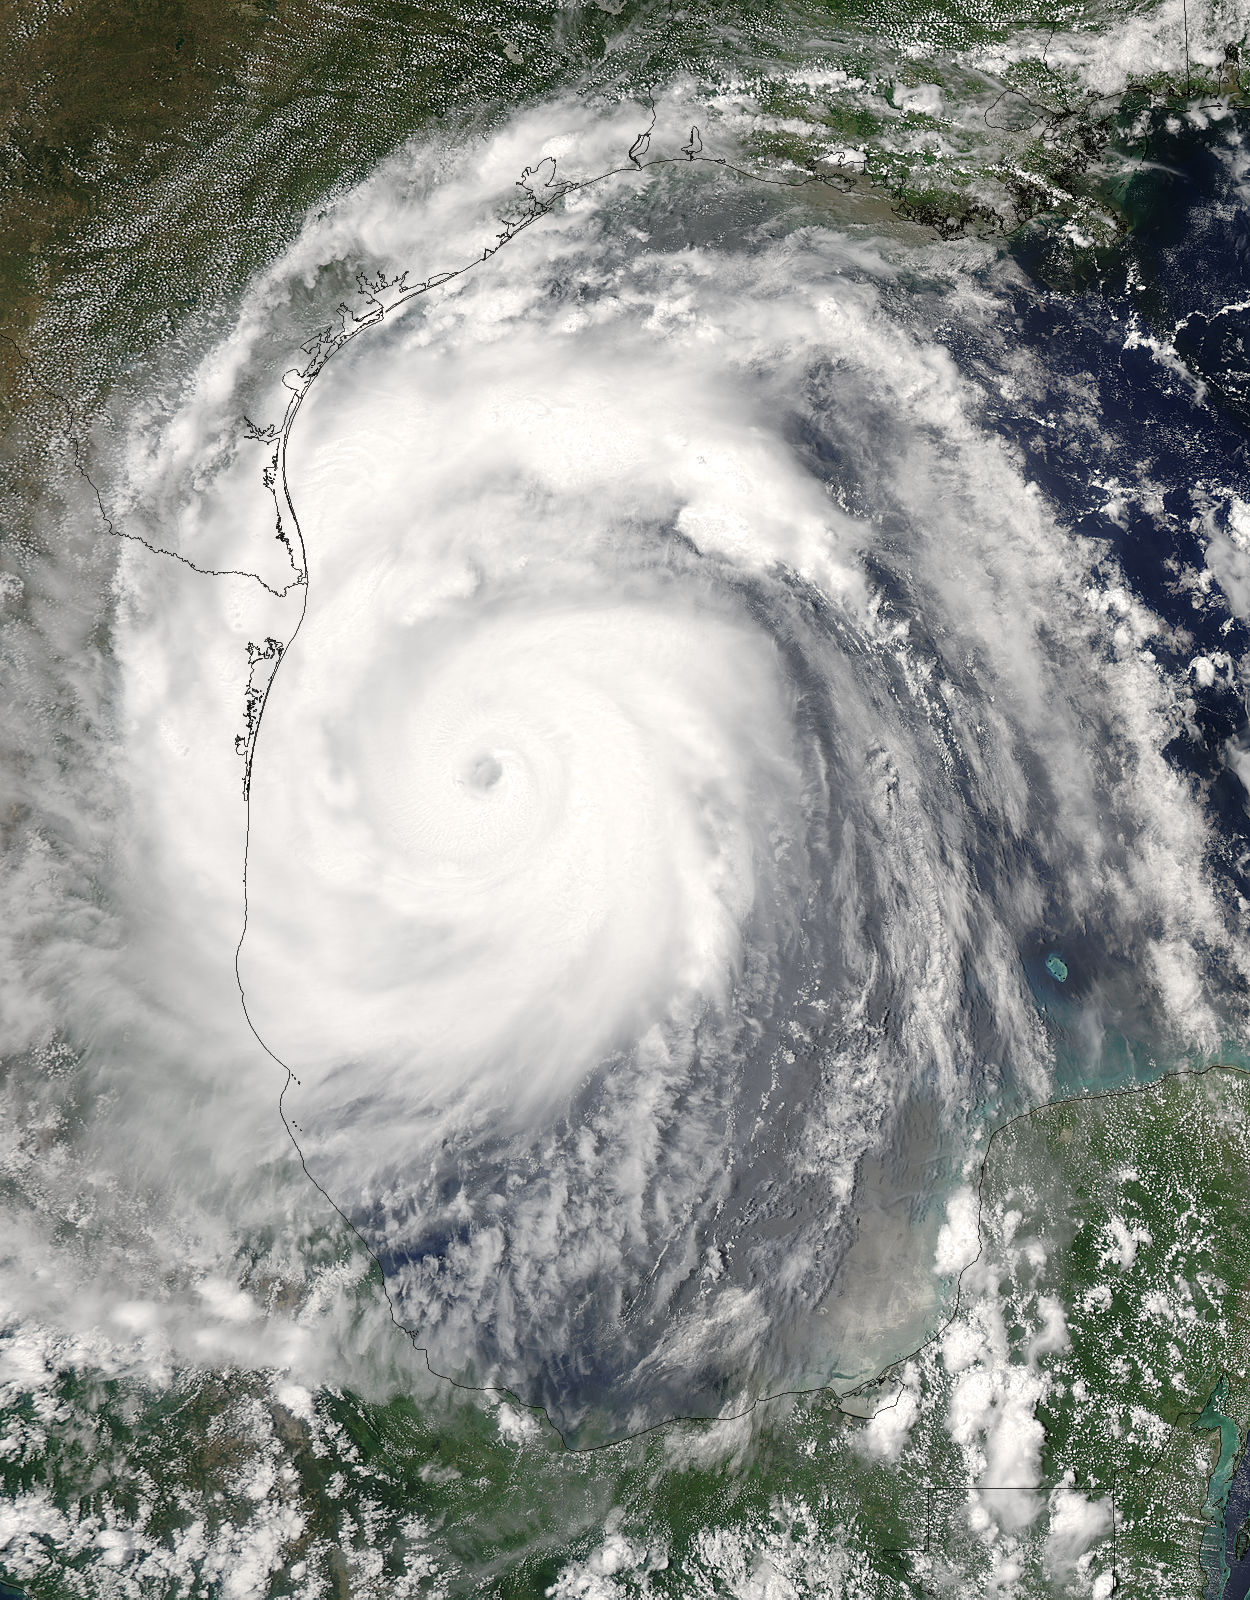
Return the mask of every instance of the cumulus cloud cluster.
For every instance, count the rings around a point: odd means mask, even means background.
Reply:
[[[136,410],[108,502],[116,519],[183,564],[129,546],[121,574],[117,642],[133,857],[147,912],[128,981],[179,1017],[189,1076],[242,1126],[273,1118],[277,1094],[310,1172],[378,1251],[399,1315],[445,1371],[517,1382],[571,1409],[608,1391],[661,1410],[766,1380],[808,1341],[850,1239],[860,1158],[888,1146],[918,1103],[952,1141],[977,1103],[1045,1093],[1053,1048],[1036,1000],[1038,954],[1057,933],[1092,937],[1087,968],[1072,977],[1091,1063],[1109,1015],[1133,1004],[1154,1029],[1215,1038],[1222,1022],[1211,963],[1244,961],[1204,869],[1204,819],[1164,762],[1170,692],[1109,595],[1116,575],[1060,526],[931,329],[949,314],[994,338],[994,290],[955,289],[800,213],[655,127],[647,163],[628,163],[641,111],[532,113],[468,151],[407,151],[326,214],[253,286],[234,331],[207,357],[172,410]]]

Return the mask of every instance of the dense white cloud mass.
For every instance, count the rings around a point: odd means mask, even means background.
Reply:
[[[610,1394],[641,1417],[804,1366],[851,1236],[860,1157],[893,1149],[882,1183],[902,1189],[979,1103],[1044,1095],[1055,1049],[1033,992],[1051,940],[1082,940],[1068,991],[1092,1070],[1109,1018],[1205,1043],[1223,1026],[1211,974],[1244,962],[1205,870],[1206,828],[1192,796],[1163,760],[1177,694],[1148,657],[1153,622],[1057,523],[931,330],[948,313],[993,337],[994,292],[940,284],[933,259],[881,255],[712,162],[627,166],[640,115],[548,108],[453,159],[408,152],[335,207],[254,288],[234,334],[206,360],[174,414],[136,417],[114,515],[200,567],[248,575],[205,579],[134,549],[125,562],[120,642],[135,850],[153,907],[139,980],[181,1014],[203,1077],[245,1123],[270,1116],[284,1078],[243,1038],[232,1007],[246,845],[248,922],[238,972],[256,1034],[293,1076],[283,1106],[311,1173],[379,1252],[400,1315],[442,1369],[521,1384],[566,1410]],[[306,380],[291,371],[293,338],[335,314]]]
[[[724,1007],[740,962],[741,931],[758,893],[770,907],[773,857],[790,835],[798,772],[786,749],[789,707],[772,652],[756,634],[678,606],[562,601],[544,582],[511,584],[496,606],[477,593],[421,628],[442,573],[369,545],[367,537],[344,540],[345,562],[318,575],[330,598],[313,612],[270,703],[265,743],[253,774],[248,933],[241,966],[253,1022],[317,1104],[368,1104],[392,1160],[404,1161],[433,1102],[485,1093],[493,1111],[524,1110],[572,1088],[591,1066],[662,1022],[687,1031],[709,1003]],[[322,492],[315,526],[353,527],[333,492]],[[292,769],[314,775],[310,786],[284,781]],[[362,482],[348,480],[349,496],[359,504]]]

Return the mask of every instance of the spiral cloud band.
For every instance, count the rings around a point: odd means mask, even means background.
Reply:
[[[324,1073],[331,1102],[397,1089],[384,1134],[396,1138],[406,1114],[451,1093],[489,1092],[499,1109],[566,1090],[614,1049],[667,1019],[688,1025],[705,1005],[724,1005],[739,960],[740,930],[769,871],[787,814],[786,705],[772,651],[745,629],[666,603],[553,605],[548,588],[520,585],[491,603],[474,593],[450,607],[422,625],[423,586],[393,581],[380,604],[329,561],[322,579],[334,596],[301,635],[300,655],[276,688],[271,712],[281,732],[266,744],[253,784],[250,918],[244,975],[258,1029],[284,1059],[299,1063],[303,1087]],[[466,574],[411,562],[443,592]],[[312,795],[281,780],[289,770],[315,774]]]
[[[422,279],[480,257],[498,197],[539,160],[604,172],[635,139],[629,111],[594,121],[549,107],[417,187],[404,157],[320,221],[256,290],[237,332],[209,362],[159,449],[134,449],[131,511],[154,506],[204,564],[261,573],[268,589],[219,588],[221,662],[238,661],[241,631],[271,673],[250,750],[246,930],[237,967],[251,1025],[293,1076],[283,1104],[309,1170],[378,1251],[399,1315],[445,1372],[520,1385],[567,1418],[594,1402],[640,1420],[844,1359],[889,1348],[889,1331],[838,1298],[866,1225],[869,1186],[904,1194],[925,1162],[956,1155],[979,1106],[1024,1104],[1053,1087],[1058,1043],[1038,1001],[1040,961],[1056,940],[1077,946],[1066,1049],[1094,1076],[1109,1027],[1210,1043],[1224,1026],[1210,978],[1246,960],[1207,869],[1201,812],[1162,758],[1176,703],[1144,647],[1154,624],[1089,548],[1058,525],[932,329],[954,311],[992,342],[996,291],[943,285],[931,263],[874,255],[783,196],[708,162],[659,163],[565,192],[491,255],[356,331],[308,385],[287,433],[231,434],[230,417],[288,397],[268,390],[284,318],[327,285],[361,318],[382,289],[344,290],[356,268]],[[172,871],[185,850],[195,919],[226,929],[239,892],[233,836],[186,779],[157,822]],[[711,189],[738,234],[704,237],[701,205]],[[187,696],[184,727],[206,726],[200,690]],[[279,492],[279,541],[257,468]],[[203,588],[175,602],[203,617]],[[196,493],[178,489],[198,449]],[[136,639],[154,632],[136,601]]]

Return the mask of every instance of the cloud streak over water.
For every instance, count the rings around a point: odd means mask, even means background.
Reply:
[[[630,170],[568,195],[494,254],[356,334],[313,380],[286,438],[246,437],[240,417],[277,423],[289,401],[293,341],[343,303],[364,315],[357,270],[423,279],[481,257],[524,169],[551,160],[570,178],[621,165],[639,120],[554,106],[442,161],[408,151],[323,216],[254,288],[233,334],[203,362],[172,415],[136,413],[110,495],[115,520],[202,566],[261,575],[205,579],[126,547],[117,643],[138,936],[124,980],[148,1008],[173,1012],[183,1070],[213,1111],[199,1132],[227,1188],[271,1156],[282,1077],[244,1029],[233,981],[246,844],[248,924],[237,968],[252,1025],[293,1078],[283,1105],[309,1170],[382,1259],[397,1314],[444,1372],[514,1385],[570,1420],[600,1405],[635,1423],[814,1370],[858,1340],[862,1363],[891,1352],[889,1327],[851,1326],[836,1295],[863,1212],[866,1163],[887,1193],[907,1194],[930,1159],[957,1160],[983,1105],[1022,1105],[1052,1091],[1059,1043],[1044,954],[1072,948],[1063,1048],[1096,1080],[1109,1031],[1182,1049],[1215,1046],[1247,953],[1208,866],[1210,838],[1197,800],[1164,760],[1180,693],[1148,656],[1157,621],[1122,586],[1103,553],[1065,531],[935,334],[953,316],[991,345],[1004,305],[984,260],[951,285],[932,256],[868,243],[711,162]],[[244,809],[238,759],[251,645],[251,684],[264,698]]]

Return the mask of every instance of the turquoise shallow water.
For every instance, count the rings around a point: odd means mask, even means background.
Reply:
[[[1224,1540],[1223,1567],[1227,1569],[1227,1577],[1222,1575],[1223,1587],[1221,1600],[1244,1600],[1250,1592],[1250,1449],[1243,1449],[1234,1473],[1227,1500],[1223,1522]],[[1211,1576],[1215,1575],[1216,1562],[1212,1559],[1209,1569]]]
[[[875,263],[868,271],[883,287],[879,321],[862,327],[866,341],[876,327],[909,328],[935,371],[949,361],[955,372],[977,386],[980,406],[972,423],[986,454],[1003,443],[1053,517],[1105,552],[1105,569],[1093,563],[1091,585],[1125,622],[1125,639],[1104,646],[1134,655],[1147,679],[1156,674],[1179,684],[1176,720],[1158,738],[1168,739],[1167,767],[1202,795],[1212,848],[1203,861],[1221,893],[1246,885],[1237,842],[1244,831],[1244,797],[1225,754],[1246,731],[1233,670],[1219,663],[1245,647],[1245,622],[1232,617],[1207,566],[1204,528],[1224,529],[1221,496],[1245,444],[1236,351],[1217,331],[1236,318],[1219,316],[1226,299],[1230,305],[1244,292],[1234,279],[1246,257],[1236,208],[1218,186],[1218,137],[1191,129],[1176,139],[1131,146],[1132,159],[1148,173],[1131,210],[1136,232],[1104,254],[1075,245],[1061,218],[1016,241],[1014,262],[957,240],[944,255],[935,238],[967,232],[997,238],[1011,207],[996,218],[971,214],[968,198],[954,189],[920,195],[902,188],[911,169],[927,165],[917,148],[951,138],[958,116],[938,124],[945,112],[959,112],[959,72],[911,50],[905,61],[889,64],[899,35],[882,23],[881,38],[842,39],[809,55],[828,79],[807,94],[803,108],[760,91],[770,103],[739,150],[733,144],[743,125],[721,128],[718,147],[714,115],[698,115],[705,133],[701,136],[708,150],[732,147],[744,162],[760,163],[764,181],[724,178],[726,170],[683,169],[684,198],[665,200],[660,181],[640,183],[638,200],[611,220],[654,252],[670,250],[683,265],[693,263],[714,277],[763,242],[808,240],[808,231],[828,227]],[[1037,871],[1036,910],[1018,943],[979,953],[972,940],[951,970],[947,994],[958,993],[962,1045],[954,1069],[967,1090],[958,1137],[947,1136],[945,1114],[925,1083],[916,1093],[913,1123],[896,1125],[884,1149],[856,1170],[854,1273],[843,1283],[842,1305],[834,1295],[817,1302],[815,1314],[843,1314],[852,1333],[850,1358],[830,1355],[810,1325],[786,1325],[785,1295],[803,1271],[802,1232],[819,1239],[823,1209],[829,1204],[833,1177],[846,1175],[835,1143],[803,1167],[800,1182],[794,1154],[818,1097],[803,1099],[807,1083],[827,1066],[812,1040],[820,1031],[811,1028],[768,1089],[766,1133],[742,1165],[731,1203],[749,1213],[741,1237],[755,1243],[735,1267],[730,1249],[700,1260],[695,1249],[681,1263],[690,1299],[703,1292],[702,1283],[724,1282],[726,1272],[739,1271],[743,1285],[758,1288],[767,1312],[788,1341],[780,1367],[798,1373],[804,1386],[823,1382],[834,1368],[857,1376],[866,1349],[878,1360],[906,1354],[948,1310],[922,1295],[893,1297],[890,1290],[925,1278],[930,1287],[937,1226],[950,1193],[964,1183],[967,1127],[980,1137],[1043,1098],[1080,1095],[1142,1084],[1180,1067],[1201,1067],[1215,1061],[1250,1067],[1250,1055],[1230,1044],[1211,1044],[1208,1028],[1200,1050],[1188,1032],[1188,1014],[1161,1020],[1158,1008],[1142,1000],[1151,980],[1142,937],[1157,931],[1153,915],[1141,915],[1129,896],[1121,904],[1112,892],[1082,918],[1066,913],[1063,888],[1085,870],[1080,850],[1046,856],[1054,808],[1048,811],[1046,759],[1025,753],[1040,828],[1022,830],[1018,841],[999,831],[997,799],[979,812],[966,859],[955,859],[962,837],[954,827],[920,867],[967,865],[982,907],[1016,875]],[[795,1593],[837,1594],[848,1569],[831,1553],[838,1529],[857,1517],[871,1524],[899,1461],[888,1438],[860,1478],[861,1462],[840,1462],[843,1482],[854,1484],[852,1509],[828,1517],[829,1548],[813,1553],[801,1546],[810,1520],[787,1504],[806,1494],[815,1501],[827,1490],[823,1467],[828,1442],[814,1430],[801,1453],[779,1445],[787,1423],[781,1406],[751,1444],[740,1443],[741,1478],[722,1468],[714,1450],[700,1456],[704,1437],[680,1430],[657,1436],[657,1456],[639,1469],[636,1504],[654,1508],[654,1551],[634,1527],[626,1552],[611,1533],[614,1497],[619,1489],[609,1454],[588,1496],[589,1510],[576,1506],[570,1484],[589,1482],[594,1475],[572,1458],[554,1490],[537,1497],[557,1531],[525,1529],[510,1497],[513,1438],[526,1438],[525,1417],[497,1423],[487,1412],[469,1420],[459,1415],[438,1434],[444,1396],[401,1417],[395,1454],[404,1471],[384,1486],[393,1510],[425,1505],[424,1495],[463,1472],[465,1482],[490,1482],[493,1498],[465,1489],[468,1523],[463,1570],[498,1573],[508,1567],[510,1550],[548,1540],[558,1550],[500,1578],[489,1592],[528,1599],[575,1591],[554,1589],[561,1561],[585,1560],[581,1593],[597,1592],[618,1571],[635,1571],[620,1583],[631,1594],[665,1593],[663,1539],[683,1515],[694,1526],[700,1546],[689,1571],[713,1560],[717,1519],[734,1499],[749,1505],[740,1569],[723,1568],[723,1585],[746,1592],[771,1571],[790,1572]],[[918,580],[911,561],[923,556],[923,540],[908,545],[915,525],[928,532],[927,512],[940,510],[941,497],[909,521],[878,489],[892,469],[899,392],[861,419],[846,378],[858,353],[846,346],[786,397],[794,426],[776,436],[806,464],[823,503],[884,532],[873,581],[879,583],[883,612],[897,617],[902,659],[921,681],[937,655],[958,605]],[[552,1173],[529,1155],[497,1182],[494,1172],[480,1174],[475,1192],[473,1162],[481,1154],[467,1147],[463,1160],[454,1149],[439,1177],[443,1194],[422,1196],[418,1228],[387,1260],[399,1272],[415,1261],[434,1286],[422,1311],[432,1318],[445,1304],[455,1304],[455,1262],[467,1255],[468,1225],[465,1218],[476,1195],[484,1196],[489,1221],[504,1216],[510,1195],[536,1191]],[[727,1371],[734,1382],[766,1381],[770,1368],[756,1363],[762,1337],[746,1318],[724,1320],[724,1326],[747,1330],[724,1370],[699,1371],[707,1345],[690,1338],[684,1347],[689,1362],[666,1390],[651,1368],[638,1386],[637,1407],[626,1420],[609,1415],[604,1432],[614,1434],[681,1409],[694,1392],[702,1407],[718,1400]],[[867,1028],[890,1038],[895,1057],[923,1078],[926,1056],[915,1046],[922,1029],[899,1025],[909,997],[921,986],[926,954],[948,952],[953,942],[977,927],[980,909],[974,898],[971,918],[947,901],[917,959],[900,964],[897,987],[869,996]],[[575,1341],[560,1331],[545,1353],[557,1398],[569,1385],[569,1369],[603,1329],[613,1332],[630,1317],[639,1320],[636,1302],[617,1317],[610,1295],[621,1275],[614,1262],[604,1271],[602,1295],[560,1285],[551,1316],[536,1315],[528,1327],[540,1342],[574,1304],[581,1319]],[[1053,1071],[1046,1085],[1015,1077],[1020,1062],[991,1026],[1002,974],[1022,967],[1037,1019],[1053,1054]],[[1216,1521],[1226,1522],[1235,1514],[1237,1431],[1220,1409],[1223,1390],[1216,1389],[1199,1422],[1219,1433],[1217,1467],[1204,1487],[1213,1527],[1205,1551],[1212,1574],[1225,1572]],[[977,809],[982,788],[993,789],[995,758],[1014,759],[1027,739],[1010,749],[981,750],[971,739],[964,751],[934,743],[948,756],[960,805],[952,808],[951,817]],[[536,298],[531,321],[546,327],[560,298],[570,327],[587,307],[596,310],[592,289],[606,270],[604,253],[586,249],[580,278],[552,282],[549,303]],[[920,1543],[919,1513],[868,1543],[870,1582],[883,1596],[903,1568],[907,1552]],[[645,30],[632,36],[639,50],[624,78],[637,95],[691,60],[678,30],[649,56]],[[922,872],[905,874],[905,895],[882,905],[876,932],[925,927],[934,903]],[[820,184],[812,188],[811,209],[796,223],[768,184],[808,178],[798,121],[809,131],[814,119],[821,166]],[[360,1579],[361,1593],[396,1594],[406,1563],[420,1586],[419,1557],[408,1560],[423,1536],[418,1527],[396,1534],[381,1558],[387,1563],[378,1574]],[[589,1223],[579,1221],[540,1267],[553,1273],[578,1253],[595,1249],[629,1208],[614,1201]],[[399,1337],[388,1323],[366,1337],[354,1326],[342,1336],[361,1372],[381,1388],[394,1379],[385,1369],[384,1340]],[[65,1595],[123,1593],[91,1551],[95,1529],[88,1526],[72,1557],[89,1575],[67,1584]],[[522,98],[574,86],[574,99],[585,89],[574,68],[544,56]],[[128,1316],[138,1296],[148,1295],[155,1273],[146,1273],[139,1253],[110,1289]],[[961,655],[941,686],[954,704],[960,693],[976,694],[981,668],[975,648]],[[605,1361],[602,1371],[573,1373],[593,1399],[613,1410],[620,1382],[620,1366]],[[938,1417],[933,1471],[962,1492],[964,1465]],[[870,1084],[871,1070],[863,1061],[837,1079],[823,1104],[854,1106]],[[220,1468],[197,1466],[200,1476],[185,1499],[197,1516],[205,1503],[221,1519]],[[671,1213],[663,1219],[669,1228],[629,1263],[640,1285],[666,1260],[671,1250]],[[872,781],[889,808],[898,798],[899,764],[885,750],[872,750]],[[367,1424],[347,1416],[328,1451],[362,1450],[364,1461],[377,1446]],[[1209,385],[1200,401],[1194,385],[1176,380],[1176,367],[1151,353],[1175,333],[1182,357]],[[903,814],[888,809],[887,825],[859,842],[860,860],[910,834]],[[204,1580],[214,1594],[238,1571],[243,1535],[224,1535],[215,1576]],[[499,1257],[524,1288],[539,1277],[516,1230]],[[300,1406],[298,1395],[274,1402],[277,1432],[295,1455],[303,1451],[303,1436],[288,1406]],[[661,432],[686,424],[679,410],[650,411],[654,395],[641,387],[636,413]],[[312,313],[308,281],[302,281],[278,314],[298,325],[302,339]],[[301,1551],[287,1550],[272,1594],[299,1594]],[[54,1491],[90,1518],[92,1483],[75,1484],[62,1473]],[[170,1473],[170,1461],[160,1459],[160,1424],[150,1426],[136,1448],[142,1468],[145,1449],[157,1457],[154,1476],[162,1482]],[[578,1156],[612,1131],[611,1118],[588,1116],[578,1133]],[[892,126],[896,145],[914,145],[888,174],[876,122]],[[761,304],[798,273],[780,247]],[[240,1413],[210,1413],[227,1446],[251,1424]],[[369,1571],[368,1533],[337,1532],[352,1559]],[[549,347],[539,351],[521,389],[535,384],[566,326],[551,324]],[[321,1549],[319,1558],[331,1574],[327,1593],[341,1592],[347,1557]],[[666,1134],[673,1161],[689,1158],[689,1118]],[[17,1181],[27,1182],[31,1170],[55,1179],[65,1166],[57,1167],[40,1147]],[[1005,567],[997,601],[1009,606],[1019,598],[1020,572]],[[198,1575],[171,1577],[167,1593],[180,1599],[203,1591]],[[595,91],[620,85],[607,51],[592,75]],[[1232,980],[1212,979],[1212,990],[1232,1011],[1242,1002]],[[718,44],[719,60],[751,52],[728,28]],[[229,1397],[246,1389],[246,1373],[237,1364],[225,1376],[219,1389]],[[186,1381],[189,1394],[220,1383],[209,1356],[203,1373]],[[495,1331],[490,1315],[466,1317],[467,1338]],[[947,713],[941,699],[916,694],[938,729]],[[788,67],[807,62],[808,43],[792,34]],[[855,78],[855,105],[842,105],[836,74]],[[916,253],[883,271],[876,248]],[[1130,624],[1144,615],[1157,621],[1157,630],[1134,641]],[[1226,213],[1235,220],[1226,231],[1203,233],[1207,220]],[[856,656],[856,672],[885,672],[880,659]],[[641,1096],[617,1120],[626,1128],[640,1121]],[[952,165],[976,172],[989,158],[975,152]],[[760,421],[760,433],[771,437],[776,417],[787,411],[786,404]],[[180,1434],[179,1454],[193,1455],[199,1434]],[[273,1349],[244,1350],[243,1362],[273,1360]],[[943,769],[936,759],[915,763],[921,777]],[[389,201],[388,222],[409,202],[403,195]],[[1019,1031],[1008,1043],[1034,1046],[1037,1036]],[[663,351],[666,365],[681,366],[675,344]],[[79,1536],[69,1522],[60,1536],[68,1547]],[[683,560],[699,555],[693,540],[682,542]],[[791,589],[805,605],[811,596],[797,580]],[[733,1070],[709,1076],[715,1083],[733,1083]],[[503,102],[490,111],[496,123],[510,108]],[[923,1544],[942,1543],[926,1524]],[[263,1273],[259,1296],[276,1292]],[[228,1256],[221,1270],[228,1278],[238,1265]],[[369,163],[357,158],[352,178],[366,172]],[[1140,706],[1126,698],[1124,723]],[[487,1466],[474,1453],[474,1437],[487,1440],[480,1453]],[[751,595],[758,616],[768,595]],[[850,157],[862,144],[868,151],[861,164]],[[36,1529],[44,1510],[36,1505],[30,1515]],[[1021,195],[1021,214],[1038,198]],[[991,128],[985,116],[971,115],[971,123]],[[1125,329],[1148,330],[1129,343]],[[232,1511],[242,1527],[250,1509]],[[341,266],[345,284],[356,261]],[[537,433],[534,448],[545,451],[545,437]],[[268,1427],[266,1403],[255,1408]],[[310,1477],[320,1472],[323,1455],[310,1468]],[[1156,834],[1143,827],[1142,837],[1157,843]],[[962,550],[961,538],[951,539],[951,552]],[[65,1215],[78,1218],[75,1205],[66,1204]],[[1182,237],[1169,238],[1170,218]],[[847,788],[862,775],[848,770]],[[1052,613],[1047,624],[1058,625],[1064,618]],[[901,673],[896,696],[906,697]],[[654,304],[665,300],[659,281]],[[444,1204],[451,1223],[436,1214]],[[885,60],[881,79],[869,81]],[[789,1020],[778,1007],[778,1026]]]
[[[1226,1555],[1226,1513],[1237,1460],[1242,1441],[1237,1425],[1221,1411],[1228,1392],[1228,1378],[1223,1376],[1208,1398],[1202,1412],[1194,1424],[1195,1429],[1219,1432],[1219,1447],[1214,1468],[1207,1480],[1202,1515],[1211,1523],[1202,1540],[1202,1562],[1208,1576],[1207,1600],[1219,1600],[1225,1596],[1230,1570]]]

